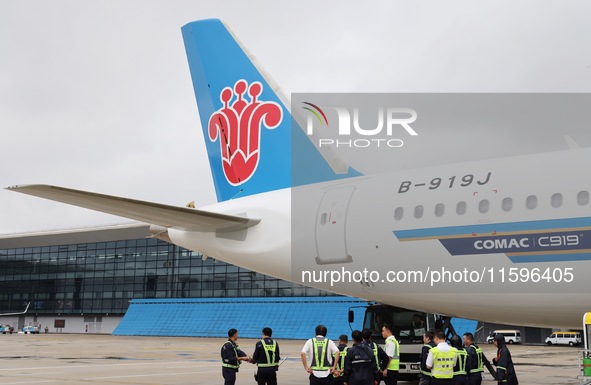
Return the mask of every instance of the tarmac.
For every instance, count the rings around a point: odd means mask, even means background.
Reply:
[[[226,339],[178,337],[126,337],[106,335],[50,334],[35,335],[12,334],[0,336],[1,355],[0,362],[0,384],[63,384],[144,385],[148,384],[161,385],[218,385],[223,383],[218,351]],[[579,347],[512,345],[510,347],[520,384],[524,385],[553,384],[579,384]],[[307,374],[301,365],[300,352],[305,341],[293,340],[278,340],[282,357],[288,357],[280,368],[278,375],[278,385],[304,385],[308,383]],[[253,377],[255,365],[243,364],[238,374],[237,385],[255,384]],[[252,355],[256,340],[239,338],[238,343],[247,354]],[[495,356],[495,347],[483,343],[482,348],[489,359]],[[482,384],[496,385],[491,376],[487,374]],[[416,382],[398,382],[402,384],[416,384]]]

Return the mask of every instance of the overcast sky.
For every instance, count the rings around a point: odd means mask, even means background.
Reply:
[[[207,18],[223,18],[287,94],[299,92],[591,92],[591,3],[587,1],[374,1],[147,1],[3,1],[0,11],[0,120],[1,188],[17,184],[44,183],[176,205],[195,200],[198,207],[216,202],[180,30],[186,22]],[[123,219],[0,189],[0,234],[130,222]],[[475,144],[472,151],[485,158],[518,152],[524,138],[505,136],[498,146]],[[591,128],[562,128],[584,147],[591,146]],[[527,151],[565,150],[566,145],[554,136]],[[453,154],[473,145],[465,141],[446,151]],[[491,133],[472,132],[473,139]]]

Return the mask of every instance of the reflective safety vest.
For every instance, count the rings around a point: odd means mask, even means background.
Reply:
[[[346,345],[340,353],[340,359],[336,366],[336,370],[343,370],[345,365],[345,360],[349,348]],[[344,372],[340,374],[340,376],[333,376],[337,378],[343,376],[344,374]],[[333,360],[336,355],[336,351],[334,354],[333,352]]]
[[[399,370],[400,358],[400,348],[399,343],[394,336],[391,336],[386,339],[386,348],[389,343],[394,344],[394,352],[387,369],[388,370],[398,371]]]
[[[478,361],[477,366],[478,364],[477,368],[469,370],[469,374],[475,373],[484,372],[483,355],[483,353],[482,349],[474,344],[470,344],[469,348],[473,348],[476,352]]]
[[[467,373],[466,369],[466,365],[468,354],[467,356],[467,351],[464,349],[450,348],[457,353],[457,359],[453,374],[455,376],[466,375]]]
[[[235,354],[236,358],[238,358],[238,346],[234,344],[230,341],[226,341],[222,346],[221,348],[221,352],[222,354],[226,344],[231,344]],[[233,364],[225,363],[223,360],[223,355],[222,358],[222,367],[225,367],[234,369],[238,369],[241,362],[237,360],[237,364]]]
[[[257,363],[258,367],[270,367],[277,366],[280,364],[277,362],[275,362],[277,342],[273,340],[273,344],[266,344],[266,342],[262,338],[261,342],[266,355],[267,363]]]
[[[422,362],[421,365],[421,374],[425,376],[431,377],[432,376],[432,372],[429,370],[424,370],[423,365],[424,367],[424,362]],[[433,350],[433,346],[429,344],[424,344],[423,347],[428,347],[429,349],[430,352],[432,348]]]
[[[379,372],[381,370],[380,365],[379,356],[378,345],[374,342],[367,341],[368,344],[372,343],[371,344],[371,345],[375,359],[376,364],[376,368]]]
[[[433,359],[432,376],[437,379],[449,379],[453,378],[453,374],[454,360],[456,356],[456,352],[452,350],[446,352],[442,352],[438,347],[434,347],[431,352]]]
[[[320,340],[314,338],[312,339],[313,345],[313,350],[312,365],[310,369],[320,371],[330,370],[331,364],[327,362],[326,354],[328,343],[328,339],[324,338]]]

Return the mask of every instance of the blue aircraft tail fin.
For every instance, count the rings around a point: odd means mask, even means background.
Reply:
[[[189,23],[183,27],[182,32],[215,186],[218,202],[298,185],[361,175],[356,171],[347,167],[345,172],[335,172],[331,166],[305,134],[293,121],[288,108],[229,30],[220,20],[211,19]],[[303,146],[306,156],[301,156],[298,149],[298,159],[292,159],[292,149],[294,145]],[[302,162],[307,172],[294,174],[292,166],[293,162],[298,162],[298,169],[302,169]]]

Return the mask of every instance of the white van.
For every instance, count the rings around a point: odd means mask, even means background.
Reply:
[[[506,343],[511,344],[516,343],[520,343],[522,342],[521,338],[521,334],[519,330],[496,330],[490,334],[487,338],[487,343],[492,344],[494,340],[494,337],[498,334],[502,334],[504,337]]]
[[[546,338],[545,343],[549,345],[558,344],[569,345],[571,346],[580,345],[582,341],[581,338],[581,333],[577,332],[573,332],[557,331],[558,332],[553,332],[550,336]]]

